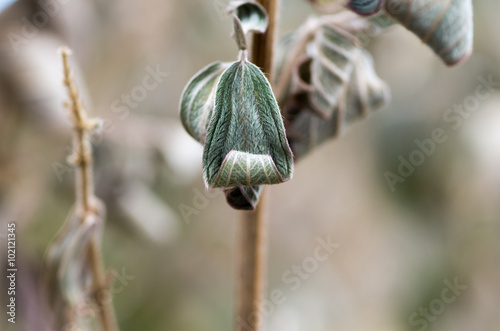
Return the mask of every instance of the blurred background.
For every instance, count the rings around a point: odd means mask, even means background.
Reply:
[[[2,311],[1,330],[51,330],[52,313],[39,287],[43,255],[74,202],[74,171],[65,163],[71,147],[71,126],[63,102],[66,98],[58,46],[66,45],[73,49],[72,64],[87,112],[104,120],[102,131],[94,136],[96,195],[105,202],[108,212],[103,247],[105,265],[120,274],[115,280],[114,303],[121,331],[146,330],[220,331],[233,329],[235,266],[240,213],[227,206],[223,194],[205,191],[201,173],[202,147],[183,131],[178,114],[178,102],[185,84],[200,68],[216,60],[233,61],[238,54],[231,37],[231,21],[223,18],[226,0],[127,0],[49,1],[19,0],[10,6],[6,0],[0,1],[0,204],[1,262],[5,265],[7,223],[17,223],[18,313],[16,326],[8,323]],[[449,121],[449,110],[475,96],[482,79],[500,82],[500,42],[498,38],[500,1],[474,0],[475,53],[466,64],[450,69],[412,34],[398,25],[390,28],[367,44],[374,57],[377,73],[391,86],[392,102],[348,130],[342,138],[326,143],[296,165],[293,181],[269,189],[267,298],[276,289],[283,295],[278,304],[271,302],[266,313],[268,331],[500,330],[500,84],[494,85],[472,110]],[[406,160],[418,148],[414,139],[427,140],[435,129],[442,129],[448,138],[409,175],[391,187],[386,179],[388,171],[397,175],[401,157]],[[304,0],[281,0],[280,34],[295,29],[316,11]],[[325,260],[310,264],[320,239],[340,244]],[[7,304],[5,276],[1,278],[0,300]],[[309,270],[291,280],[295,264]],[[37,20],[39,27],[27,23],[26,18]]]

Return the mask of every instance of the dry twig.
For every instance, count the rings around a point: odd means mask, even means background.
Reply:
[[[69,108],[74,126],[74,138],[73,142],[74,148],[73,154],[70,157],[70,161],[77,167],[76,176],[77,183],[76,188],[77,201],[76,208],[76,212],[81,214],[81,220],[84,222],[89,219],[103,220],[99,218],[88,217],[97,214],[97,210],[96,199],[93,192],[92,149],[90,142],[90,133],[98,124],[97,120],[88,118],[79,99],[78,91],[76,87],[70,71],[68,58],[71,52],[66,48],[61,48],[61,54],[63,62],[64,72],[64,84],[67,88],[69,99],[67,106]],[[111,301],[105,294],[108,286],[104,270],[100,249],[100,244],[98,240],[98,236],[92,236],[88,242],[87,251],[87,256],[91,272],[93,285],[92,296],[97,306],[100,324],[103,331],[113,331],[118,330]]]

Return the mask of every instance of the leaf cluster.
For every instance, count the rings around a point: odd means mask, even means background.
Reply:
[[[277,45],[272,88],[262,71],[247,59],[247,34],[266,32],[268,20],[266,11],[256,1],[232,1],[227,12],[233,14],[234,31],[233,36],[240,51],[239,61],[231,63],[216,62],[205,67],[193,77],[184,90],[180,104],[180,112],[183,125],[191,136],[204,145],[203,164],[204,180],[208,188],[223,188],[229,205],[238,209],[254,209],[258,201],[262,185],[277,184],[292,179],[293,161],[302,158],[323,142],[340,134],[353,123],[365,117],[388,102],[390,93],[387,84],[376,74],[371,54],[362,47],[361,36],[373,37],[396,22],[402,24],[430,46],[446,64],[453,65],[465,61],[472,52],[472,0],[349,0],[346,5],[350,12],[337,5],[338,1],[309,1],[324,10],[334,10],[333,14],[309,18],[299,29],[283,36]]]

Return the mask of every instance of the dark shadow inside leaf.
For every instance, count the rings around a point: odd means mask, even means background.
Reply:
[[[253,186],[249,187],[245,186],[238,187],[234,187],[224,190],[225,195],[227,203],[233,208],[239,210],[254,210],[259,200],[262,189],[262,186]]]

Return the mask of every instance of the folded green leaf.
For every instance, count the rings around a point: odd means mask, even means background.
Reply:
[[[257,186],[242,186],[229,188],[224,190],[227,202],[232,207],[239,210],[254,210],[259,200],[262,191],[263,185]]]
[[[199,71],[187,84],[182,94],[180,104],[180,114],[183,126],[190,135],[199,142],[203,144],[205,139],[208,124],[212,115],[214,107],[216,87],[220,77],[224,71],[231,63],[214,62]]]
[[[396,19],[408,29],[417,35],[423,42],[427,43],[444,62],[449,65],[454,65],[464,61],[471,55],[473,47],[473,13],[472,0],[387,0],[385,7],[387,13]]]
[[[292,154],[287,141],[280,111],[268,81],[259,68],[243,59],[234,63],[224,71],[217,86],[214,112],[208,128],[203,157],[203,170],[205,182],[208,187],[230,187],[280,183],[291,179],[293,170],[293,161]]]
[[[266,31],[268,24],[268,16],[266,10],[258,3],[254,1],[232,1],[229,5],[228,12],[234,13],[237,17],[241,23],[243,30],[244,34],[248,34],[250,32],[264,33]]]

